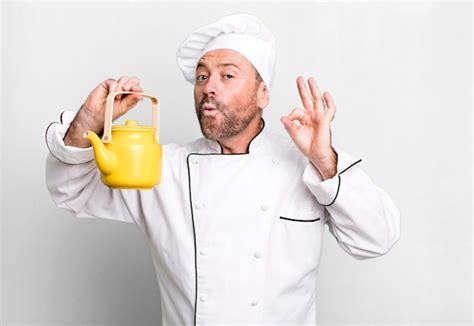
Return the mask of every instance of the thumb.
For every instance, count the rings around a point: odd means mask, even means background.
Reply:
[[[292,138],[294,138],[299,128],[294,122],[287,117],[285,116],[280,119],[284,126],[287,131]]]

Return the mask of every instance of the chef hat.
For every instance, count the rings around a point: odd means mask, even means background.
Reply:
[[[187,37],[178,49],[176,56],[178,65],[187,81],[194,85],[195,81],[196,66],[200,58],[207,52],[215,49],[226,48],[234,50],[238,52],[251,62],[262,78],[269,92],[274,74],[275,53],[274,44],[274,36],[261,20],[255,16],[247,14],[233,14],[235,15],[225,16],[214,22],[200,28],[191,33]]]

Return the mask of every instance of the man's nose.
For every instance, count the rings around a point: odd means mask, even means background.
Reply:
[[[213,76],[209,76],[205,83],[203,88],[203,92],[208,96],[212,94],[213,95],[217,95],[218,87],[219,87],[217,77]]]

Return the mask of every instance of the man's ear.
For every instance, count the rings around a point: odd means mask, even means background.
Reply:
[[[263,109],[264,108],[268,105],[269,101],[269,93],[265,84],[263,81],[261,81],[258,87],[257,93],[258,107]]]

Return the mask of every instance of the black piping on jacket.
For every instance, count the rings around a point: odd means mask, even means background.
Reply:
[[[359,159],[359,160],[355,162],[345,169],[339,173],[338,174],[338,186],[336,194],[334,198],[331,203],[327,204],[321,204],[321,206],[327,207],[332,205],[336,200],[339,193],[341,182],[341,177],[340,175],[356,164],[362,161],[362,159]]]
[[[54,155],[54,154],[51,150],[48,143],[47,136],[49,128],[54,124],[59,124],[63,125],[63,115],[65,111],[63,111],[60,115],[60,122],[54,121],[56,122],[51,122],[46,129],[45,134],[45,140],[48,150],[53,157],[59,161],[65,164],[72,165],[77,165],[82,163],[73,163],[65,162]]]
[[[189,159],[191,155],[199,155],[203,156],[218,155],[248,155],[249,153],[250,145],[255,138],[262,132],[265,126],[265,122],[263,118],[261,118],[262,126],[260,130],[250,141],[248,145],[246,153],[224,153],[222,145],[218,142],[221,149],[221,153],[199,153],[193,152],[188,154],[186,160],[187,167],[188,173],[188,185],[190,205],[191,215],[193,228],[194,244],[195,269],[195,291],[194,314],[194,325],[196,325],[197,311],[197,295],[198,291],[197,276],[197,252],[196,235],[194,219],[193,205],[192,201],[191,180],[190,167],[189,163]]]

